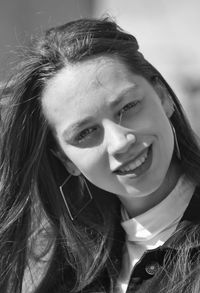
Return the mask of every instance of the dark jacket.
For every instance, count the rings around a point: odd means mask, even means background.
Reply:
[[[180,251],[182,244],[187,242],[187,237],[191,230],[191,228],[198,227],[200,222],[200,187],[196,188],[192,198],[175,232],[163,245],[155,249],[146,251],[143,255],[140,260],[135,266],[132,271],[130,280],[127,291],[126,293],[167,293],[166,285],[171,277],[170,273],[176,264],[177,256]],[[117,293],[117,290],[113,289],[121,267],[122,251],[125,242],[125,232],[121,227],[116,231],[115,240],[113,246],[112,252],[105,268],[93,283],[89,285],[82,291],[79,293],[108,293],[112,292]],[[59,255],[56,258],[54,254],[55,266],[51,266],[51,271],[48,272],[49,277],[39,287],[39,291],[35,292],[69,293],[75,280],[74,275],[71,269],[65,271],[65,273],[61,279],[60,275],[56,276],[56,268],[57,266],[56,259],[58,260],[63,257]],[[192,265],[198,259],[199,249],[198,247],[192,247],[187,250],[188,260]],[[179,292],[189,293],[191,289],[176,291]],[[63,285],[59,283],[62,278],[63,282]],[[109,277],[113,275],[113,279]]]
[[[200,222],[200,188],[196,188],[193,196],[178,226],[174,234],[161,246],[156,249],[146,251],[143,255],[140,260],[133,269],[127,291],[127,293],[134,293],[132,292],[144,293],[167,292],[167,288],[165,288],[167,282],[170,281],[170,272],[176,264],[177,257],[177,253],[179,253],[182,248],[182,243],[187,242],[187,238],[189,231],[197,225],[198,226]],[[193,247],[187,250],[188,254],[188,259],[191,263],[191,267],[196,260],[199,253],[199,247]],[[162,267],[164,262],[168,264],[168,269]]]
[[[135,266],[132,271],[129,284],[126,293],[150,293],[167,292],[166,284],[170,281],[171,276],[170,274],[176,264],[177,259],[177,255],[182,248],[182,244],[187,242],[187,237],[191,230],[191,228],[198,227],[200,223],[200,187],[196,188],[192,198],[175,232],[163,245],[155,249],[146,251],[143,255],[140,260]],[[193,263],[195,266],[195,261],[198,260],[199,253],[200,251],[198,246],[196,247],[193,246],[184,252],[188,254],[188,262],[190,262],[192,269]],[[111,260],[112,264],[116,265],[120,265],[119,254],[118,257],[115,253],[115,256]],[[105,284],[104,288],[105,288],[108,293],[110,288],[106,288],[106,284],[105,275],[99,278],[101,284]],[[176,292],[191,292],[187,284],[186,283],[184,289]],[[104,292],[102,291],[95,291],[94,287],[86,292]],[[166,264],[163,266],[164,262]],[[188,288],[188,291],[185,289]]]

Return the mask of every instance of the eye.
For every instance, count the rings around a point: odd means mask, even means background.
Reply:
[[[87,139],[91,138],[91,137],[96,130],[97,132],[97,128],[99,127],[95,126],[93,127],[92,127],[82,130],[76,137],[76,142],[77,140],[80,144],[83,140],[84,141]]]
[[[119,111],[118,116],[120,117],[120,121],[121,121],[122,117],[125,113],[129,111],[133,108],[135,109],[135,106],[136,108],[139,104],[140,102],[138,99],[137,101],[133,101],[127,104]]]

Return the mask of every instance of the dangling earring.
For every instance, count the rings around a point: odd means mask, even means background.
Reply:
[[[78,177],[76,176],[69,175],[67,178],[59,188],[62,197],[67,210],[70,217],[73,222],[78,216],[86,207],[91,202],[93,198],[87,183],[84,177],[83,176],[81,177],[84,185],[85,185],[85,189],[87,193],[87,195],[82,193],[84,192],[81,189],[82,196],[85,200],[85,197],[89,197],[88,198],[84,203],[84,205],[82,201],[77,201],[77,196],[75,195],[73,196],[72,192],[76,188],[74,187],[78,185],[72,184],[72,177]],[[76,192],[80,194],[80,191],[76,190],[78,191]],[[77,206],[80,205],[78,208],[78,212],[77,210]],[[63,189],[67,188],[67,190],[66,191]],[[72,202],[75,201],[77,202]],[[74,214],[75,212],[75,216]]]
[[[173,133],[174,138],[174,142],[177,156],[180,161],[181,159],[181,155],[179,146],[177,137],[175,128],[174,127],[171,121],[169,120]]]

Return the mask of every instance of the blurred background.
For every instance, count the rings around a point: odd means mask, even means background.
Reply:
[[[82,17],[99,17],[109,15],[116,20],[121,27],[126,30],[135,35],[138,40],[141,50],[145,57],[157,68],[170,84],[181,101],[196,132],[200,135],[200,41],[200,0],[151,0],[46,0],[0,0],[0,82],[4,82],[12,70],[13,63],[15,59],[16,49],[27,45],[31,35],[40,33],[44,29],[57,25]]]

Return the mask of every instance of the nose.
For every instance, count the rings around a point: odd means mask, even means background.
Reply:
[[[108,121],[105,130],[107,141],[107,147],[109,154],[114,155],[125,153],[129,150],[129,149],[136,141],[136,137],[133,131],[122,126],[118,124],[111,121]]]

